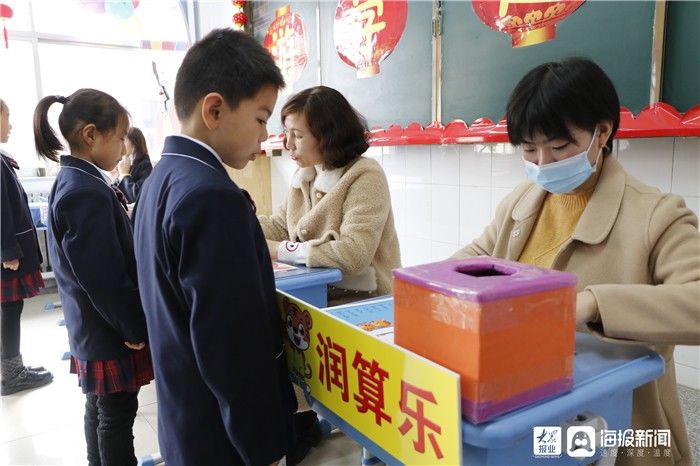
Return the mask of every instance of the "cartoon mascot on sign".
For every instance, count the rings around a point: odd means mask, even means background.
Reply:
[[[310,313],[306,310],[302,310],[294,303],[285,297],[283,301],[286,317],[286,329],[288,337],[293,346],[292,351],[292,365],[294,373],[303,379],[310,379],[312,375],[311,365],[306,362],[304,352],[310,347],[310,330],[312,327],[312,319]]]

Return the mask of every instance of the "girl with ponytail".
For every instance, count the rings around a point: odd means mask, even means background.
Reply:
[[[80,89],[68,97],[48,95],[38,103],[34,116],[34,133],[37,152],[43,157],[60,163],[61,167],[49,199],[49,250],[68,331],[71,354],[71,372],[77,373],[82,391],[86,394],[85,427],[88,460],[91,465],[136,464],[133,443],[133,425],[138,405],[137,396],[141,385],[147,384],[154,378],[149,351],[145,344],[147,337],[145,319],[138,291],[131,225],[123,198],[102,171],[111,171],[125,153],[124,141],[129,124],[129,113],[111,96],[95,89]],[[59,155],[64,149],[48,120],[48,109],[55,104],[63,105],[58,121],[60,131],[69,146],[69,155]]]

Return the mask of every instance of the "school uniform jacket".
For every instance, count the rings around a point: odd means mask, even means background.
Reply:
[[[1,161],[1,219],[1,258],[2,262],[19,259],[19,268],[15,271],[8,269],[2,268],[2,275],[4,279],[11,279],[29,274],[38,271],[43,260],[38,243],[36,231],[28,205],[27,196],[16,174],[9,157],[0,151]]]
[[[134,203],[138,198],[142,186],[145,180],[150,174],[152,170],[152,165],[149,159],[144,157],[132,165],[129,176],[124,176],[119,183],[118,187],[125,195],[129,203]]]
[[[591,331],[602,339],[617,343],[645,345],[662,355],[666,363],[665,375],[633,391],[632,429],[672,429],[671,457],[655,457],[649,451],[642,457],[619,454],[617,464],[691,464],[691,452],[677,392],[673,354],[676,344],[700,345],[700,236],[698,232],[698,219],[677,195],[665,194],[629,176],[614,158],[607,156],[596,187],[576,227],[571,239],[563,245],[554,258],[551,268],[576,274],[578,291],[589,290],[595,297],[601,319],[579,329]],[[538,217],[546,192],[530,181],[519,186],[500,203],[495,218],[480,237],[456,253],[454,257],[486,255],[513,260],[518,260]]]
[[[72,354],[80,360],[104,360],[124,357],[132,351],[123,342],[140,343],[146,341],[147,335],[144,315],[137,287],[136,266],[133,251],[132,227],[126,212],[114,192],[98,169],[88,162],[72,156],[61,156],[61,168],[50,194],[48,223],[49,251],[62,304]]]
[[[211,151],[196,142],[180,136],[166,138],[163,156],[145,183],[134,213],[136,253],[142,298],[145,306],[157,384],[159,407],[158,428],[161,453],[168,465],[240,464],[267,465],[285,456],[292,414],[296,409],[296,400],[290,383],[282,350],[281,319],[276,302],[274,278],[268,248],[251,204],[228,175],[222,164]]]
[[[392,269],[401,267],[398,237],[395,229],[388,182],[380,165],[372,158],[361,157],[343,168],[332,170],[336,176],[330,183],[328,178],[320,180],[313,167],[298,169],[286,200],[275,215],[259,217],[266,239],[274,241],[310,242],[310,247],[306,264],[311,267],[331,267],[340,269],[343,273],[343,280],[335,285],[342,288],[365,291],[376,291],[379,295],[390,293],[392,289]]]

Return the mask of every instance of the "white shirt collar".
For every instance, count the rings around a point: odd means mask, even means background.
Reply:
[[[188,139],[200,145],[210,151],[221,164],[225,169],[227,167],[226,166],[223,162],[223,161],[219,155],[212,147],[201,141],[184,134],[177,134],[178,137],[180,137]]]
[[[105,172],[93,163],[85,159],[81,158],[79,158],[81,160],[93,166],[101,176],[106,183],[111,186],[114,182],[114,180],[113,180],[106,175]],[[78,158],[71,155],[67,155],[75,158]]]

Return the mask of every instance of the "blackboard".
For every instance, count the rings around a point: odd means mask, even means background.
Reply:
[[[405,126],[414,121],[426,124],[431,120],[432,72],[431,33],[432,1],[409,1],[406,26],[402,37],[392,53],[380,65],[381,72],[373,77],[358,79],[355,70],[341,60],[336,51],[333,39],[333,24],[337,2],[321,1],[320,6],[321,48],[321,79],[323,84],[337,89],[344,93],[352,105],[366,117],[370,126],[377,125],[385,127],[395,123]]]
[[[667,15],[664,66],[661,100],[672,105],[681,112],[685,112],[690,108],[700,103],[700,2],[692,1],[672,1],[667,3]]]
[[[541,44],[512,49],[510,37],[483,24],[473,11],[472,2],[448,1],[444,3],[442,99],[442,122],[448,122],[454,119],[463,119],[469,124],[477,118],[486,116],[495,121],[503,117],[508,96],[517,82],[528,70],[541,63],[572,55],[583,56],[593,59],[606,71],[616,86],[622,105],[637,113],[649,103],[652,36],[655,3],[651,1],[594,1],[588,0],[571,15],[558,23],[556,39]]]
[[[503,116],[508,95],[519,79],[530,69],[538,64],[573,55],[589,57],[601,65],[616,85],[622,105],[636,113],[649,104],[651,56],[655,3],[650,1],[587,1],[557,25],[557,37],[552,41],[521,48],[512,48],[510,37],[483,24],[473,10],[471,1],[444,1],[442,49],[442,122],[460,118],[470,123],[481,116],[495,121]],[[268,127],[271,134],[280,134],[279,110],[291,92],[320,84],[337,88],[366,117],[370,126],[406,125],[414,121],[425,124],[431,122],[432,64],[431,37],[432,1],[410,0],[405,31],[393,53],[381,63],[381,74],[358,80],[355,69],[342,62],[335,49],[333,26],[337,2],[323,0],[295,2],[253,2],[253,33],[261,43],[277,8],[288,4],[305,22],[309,54],[309,63],[298,81],[279,98],[277,107]],[[693,105],[698,103],[698,86],[683,73],[672,72],[678,60],[668,56],[665,83],[677,90],[674,79],[685,78],[680,97],[664,89],[664,96]],[[682,22],[682,29],[671,27],[669,35],[681,30],[687,35],[686,17],[671,21]],[[697,16],[697,3],[680,1],[687,6]],[[683,50],[671,51],[667,45],[667,54],[674,56]],[[694,73],[697,77],[698,61],[696,57]]]

